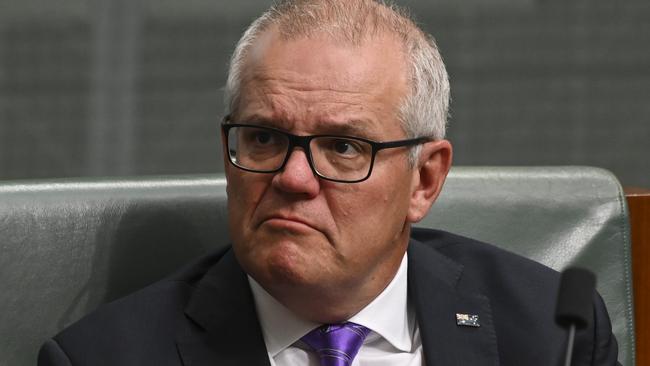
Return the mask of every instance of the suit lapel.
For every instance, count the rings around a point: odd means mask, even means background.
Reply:
[[[488,298],[471,288],[471,284],[463,278],[463,266],[445,257],[434,249],[412,239],[408,251],[409,264],[408,268],[409,296],[414,305],[418,322],[427,366],[448,365],[489,365],[494,366],[499,364],[496,335]],[[456,314],[478,315],[481,327],[457,326]]]
[[[270,365],[252,296],[246,276],[237,262],[231,249],[206,274],[198,284],[185,310],[185,317],[177,334],[177,347],[185,366],[215,366]]]

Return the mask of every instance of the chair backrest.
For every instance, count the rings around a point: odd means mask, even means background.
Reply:
[[[126,294],[157,280],[193,258],[228,242],[225,181],[221,175],[202,176],[142,177],[130,179],[64,180],[33,182],[5,182],[0,189],[0,365],[34,364],[39,346],[43,341],[101,304]],[[419,225],[447,230],[493,243],[558,269],[570,264],[578,264],[594,270],[599,276],[599,290],[608,306],[620,347],[619,360],[625,365],[634,365],[634,345],[630,263],[630,249],[625,202],[618,181],[609,173],[599,169],[578,167],[532,168],[461,167],[452,170],[441,197],[425,220]]]

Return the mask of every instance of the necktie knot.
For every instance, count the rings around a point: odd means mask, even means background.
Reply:
[[[303,342],[310,346],[319,356],[321,366],[348,366],[352,364],[352,361],[357,354],[365,338],[371,332],[368,328],[352,322],[347,322],[339,324],[324,325],[313,330],[301,338]]]

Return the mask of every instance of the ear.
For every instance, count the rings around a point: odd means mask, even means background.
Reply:
[[[226,137],[223,128],[219,128],[221,141],[222,154],[223,160],[224,174],[225,176],[227,181],[229,180],[231,165],[230,161],[229,160],[229,155],[227,150],[227,146]]]
[[[226,137],[224,133],[224,132],[223,128],[219,128],[221,141],[222,154],[224,162],[224,166],[225,168],[228,162],[228,161]]]
[[[223,157],[224,169],[228,170],[227,169],[230,164],[229,160],[229,156],[227,148],[227,138],[225,134],[224,130],[220,125],[219,132],[221,140],[222,156]]]
[[[437,140],[422,145],[417,164],[413,170],[413,178],[412,183],[409,209],[407,215],[407,222],[414,223],[420,221],[428,212],[431,206],[437,198],[441,191],[448,172],[451,166],[452,156],[452,147],[450,142],[446,140]]]

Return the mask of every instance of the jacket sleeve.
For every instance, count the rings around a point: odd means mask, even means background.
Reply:
[[[592,366],[605,366],[620,365],[617,359],[618,355],[618,344],[615,337],[612,332],[611,322],[604,303],[601,297],[597,294],[594,305],[594,336],[592,362]]]
[[[69,358],[54,339],[50,339],[42,346],[39,352],[38,357],[38,366],[73,366]]]

